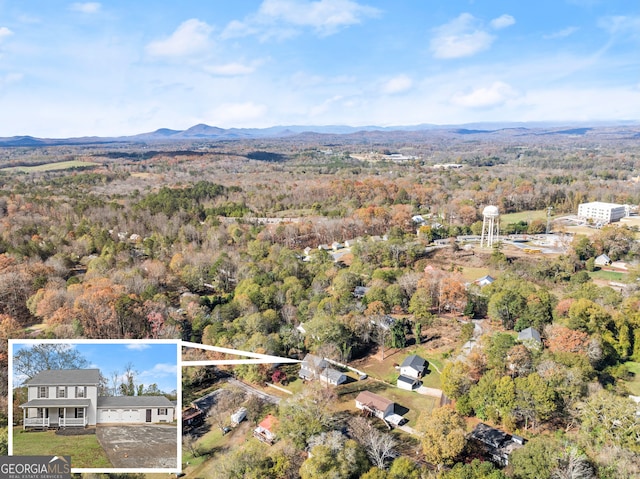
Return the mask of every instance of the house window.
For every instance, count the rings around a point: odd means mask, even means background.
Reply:
[[[167,408],[159,408],[158,411],[158,415],[167,415]]]
[[[38,398],[48,398],[48,388],[45,386],[40,386],[38,390]]]
[[[82,408],[76,408],[75,411],[75,417],[78,418],[84,418],[84,409]]]
[[[59,398],[65,398],[66,396],[66,387],[58,387],[57,389],[57,393],[56,397]]]
[[[86,387],[82,386],[77,386],[76,389],[76,398],[82,398],[86,397]]]

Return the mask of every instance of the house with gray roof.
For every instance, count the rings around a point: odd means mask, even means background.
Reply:
[[[338,385],[347,381],[347,376],[343,373],[331,367],[329,362],[325,359],[313,354],[307,354],[301,364],[301,368],[299,373],[299,377],[306,380],[311,380],[318,379],[323,382],[333,385]]]
[[[417,355],[411,355],[406,357],[400,366],[400,375],[415,379],[419,379],[423,376],[428,365],[428,362],[424,359]]]
[[[20,405],[23,411],[23,428],[36,427],[40,428],[59,427],[84,427],[104,423],[148,423],[173,422],[175,414],[175,406],[165,396],[124,396],[110,397],[98,396],[100,373],[99,369],[67,369],[63,370],[46,370],[42,371],[26,382],[27,392],[27,402]]]
[[[523,343],[526,347],[531,348],[539,348],[543,346],[542,340],[540,334],[534,327],[529,327],[519,332],[518,336],[518,340]]]

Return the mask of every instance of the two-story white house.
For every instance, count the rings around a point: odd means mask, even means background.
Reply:
[[[98,396],[100,373],[99,369],[70,369],[66,370],[48,370],[42,371],[26,382],[28,393],[28,401],[20,406],[23,410],[23,428],[34,427],[44,428],[51,427],[82,427],[105,423],[146,423],[173,422],[175,414],[175,405],[164,396],[118,396],[114,397]]]

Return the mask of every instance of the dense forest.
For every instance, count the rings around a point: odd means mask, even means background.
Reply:
[[[7,398],[7,338],[170,338],[300,359],[310,352],[343,363],[384,357],[385,351],[420,345],[442,362],[440,386],[452,404],[421,413],[411,424],[419,433],[418,437],[388,430],[337,407],[341,390],[310,386],[275,407],[251,403],[256,422],[267,411],[280,418],[280,441],[270,448],[253,441],[213,452],[185,435],[185,454],[217,464],[209,473],[217,477],[312,478],[607,478],[640,477],[640,418],[629,394],[640,395],[640,247],[636,226],[623,223],[576,232],[560,219],[575,214],[579,204],[590,200],[640,205],[640,149],[633,140],[590,141],[572,135],[509,137],[487,140],[464,135],[454,138],[376,133],[371,135],[304,135],[283,139],[143,145],[121,144],[0,149],[0,321],[3,398]],[[492,248],[467,247],[455,238],[482,233],[482,210],[495,204],[503,216],[500,233],[534,235],[551,231],[565,239],[563,252],[528,256],[499,243]],[[467,433],[479,420],[526,438],[526,444],[513,453],[508,467],[496,466],[475,452]],[[184,368],[182,381],[185,404],[220,378],[213,368]],[[243,365],[227,370],[247,383],[281,382],[271,365]],[[603,280],[594,261],[602,253],[626,266],[613,285]],[[517,340],[517,333],[531,327],[540,332],[544,345],[533,348]],[[471,352],[461,354],[461,346],[473,336],[472,320],[482,320],[483,330]],[[496,279],[486,287],[474,285],[481,271]],[[388,334],[381,333],[380,320],[395,318]],[[392,161],[389,153],[411,155],[410,161]],[[348,253],[338,258],[333,252],[349,242]],[[47,166],[71,161],[69,169],[56,170]],[[432,167],[443,162],[462,166],[448,169]],[[4,426],[9,406],[4,399]]]

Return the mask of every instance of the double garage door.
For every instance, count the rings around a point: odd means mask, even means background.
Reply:
[[[144,417],[145,409],[99,409],[99,422],[106,423],[133,423],[144,422]]]

